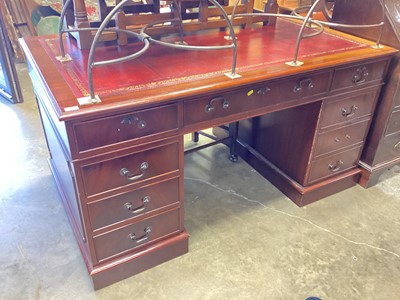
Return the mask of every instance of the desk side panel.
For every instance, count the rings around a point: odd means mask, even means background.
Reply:
[[[77,241],[85,261],[88,267],[92,264],[88,254],[89,248],[88,250],[87,239],[84,227],[82,223],[81,214],[81,208],[75,187],[75,176],[73,171],[72,164],[65,152],[56,129],[51,120],[49,114],[40,99],[38,99],[39,112],[40,112],[44,130],[50,155],[49,160],[50,167],[57,185],[64,207]]]

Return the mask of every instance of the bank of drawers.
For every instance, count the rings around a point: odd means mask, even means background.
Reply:
[[[182,188],[182,137],[168,138],[168,134],[159,139],[153,138],[168,132],[172,132],[178,128],[177,105],[169,105],[154,109],[148,109],[132,113],[92,120],[87,125],[78,123],[73,127],[79,156],[86,151],[100,154],[81,159],[74,164],[82,203],[84,207],[85,223],[89,237],[94,265],[121,255],[133,253],[137,250],[179,233],[183,230],[183,216],[180,196]],[[152,137],[148,143],[142,143],[147,136]]]
[[[371,88],[363,93],[356,92],[358,89],[373,85],[380,86],[387,62],[381,61],[376,62],[359,65],[349,66],[335,69],[331,87],[331,92],[350,92],[349,96],[341,96],[334,99],[324,101],[322,108],[320,119],[318,123],[317,136],[311,160],[310,170],[308,175],[307,184],[311,184],[328,177],[333,176],[357,166],[375,107],[377,96],[377,89]]]
[[[355,95],[326,101],[323,105],[317,131],[318,133],[314,149],[307,183],[310,184],[317,181],[350,169],[357,166],[362,149],[369,127],[376,100],[377,94],[376,89],[372,89],[364,94]]]

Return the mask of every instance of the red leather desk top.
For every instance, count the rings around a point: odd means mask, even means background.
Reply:
[[[184,82],[193,82],[194,88],[197,80],[220,75],[231,70],[232,58],[232,50],[195,51],[179,50],[157,45],[152,43],[149,50],[143,55],[128,62],[94,68],[93,79],[96,94],[100,96],[113,95],[130,91],[138,91],[155,87],[175,85]],[[296,40],[300,26],[286,21],[279,21],[276,26],[269,26],[261,28],[240,30],[237,34],[238,55],[237,60],[237,73],[264,67],[275,64],[282,64],[293,60]],[[79,50],[73,41],[67,38],[66,51],[73,58],[72,62],[64,63],[62,74],[76,97],[88,96],[87,61],[89,50]],[[299,56],[300,61],[306,58],[341,52],[368,46],[330,33],[324,33],[316,37],[303,40],[300,47]],[[141,43],[137,43],[122,47],[114,46],[99,47],[95,55],[95,60],[106,60],[128,55],[143,47]],[[190,45],[218,45],[229,44],[224,38],[225,32],[215,31],[206,35],[201,34],[185,37],[185,41]],[[54,64],[61,64],[54,59],[59,53],[58,38],[53,38],[40,41]],[[178,40],[170,37],[169,41]]]
[[[301,41],[298,60],[306,62],[302,66],[292,67],[284,64],[293,60],[296,41],[300,25],[279,18],[275,26],[260,26],[250,29],[237,29],[237,37],[238,51],[236,72],[243,77],[232,79],[222,75],[231,71],[233,49],[206,51],[197,51],[179,50],[151,43],[148,51],[141,56],[128,62],[94,68],[93,74],[94,92],[100,96],[101,102],[94,105],[80,105],[77,98],[89,95],[87,72],[87,58],[90,50],[80,50],[72,38],[64,38],[66,52],[74,59],[70,62],[62,63],[55,58],[60,55],[58,36],[44,36],[28,38],[21,43],[30,66],[36,69],[34,73],[39,75],[46,88],[52,95],[52,105],[58,118],[64,120],[96,114],[115,113],[116,110],[137,109],[146,106],[162,105],[167,102],[207,95],[214,95],[271,80],[331,67],[391,55],[396,51],[388,46],[377,50],[369,47],[375,43],[333,31],[330,31]],[[143,47],[140,42],[122,47],[116,46],[99,46],[95,54],[95,61],[112,59],[131,54]],[[184,38],[189,45],[222,45],[228,43],[224,38],[226,33],[216,30],[193,34]],[[168,41],[173,42],[174,38],[169,36]]]

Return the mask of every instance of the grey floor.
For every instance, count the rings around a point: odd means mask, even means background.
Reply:
[[[400,299],[400,167],[395,167],[385,173],[380,184],[367,190],[357,186],[303,208],[296,206],[243,161],[233,164],[227,160],[227,149],[223,146],[217,146],[185,156],[185,224],[191,235],[189,253],[157,267],[98,291],[94,291],[62,206],[46,160],[48,155],[30,82],[24,65],[18,65],[25,103],[16,105],[0,102],[1,145],[0,150],[1,181],[0,192],[0,299],[295,299],[305,299],[312,296],[327,299]]]

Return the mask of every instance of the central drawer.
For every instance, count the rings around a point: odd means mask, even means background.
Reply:
[[[329,86],[330,72],[322,72],[309,75],[287,78],[284,81],[280,80],[276,80],[255,86],[246,88],[233,92],[222,94],[220,96],[206,97],[185,101],[184,106],[184,125],[186,126],[197,123],[214,120],[236,114],[249,112],[263,107],[276,105],[293,100],[302,100],[326,93]]]
[[[175,209],[153,217],[145,219],[137,223],[132,224],[98,236],[93,238],[96,254],[98,261],[101,261],[112,256],[124,253],[125,252],[149,244],[169,235],[180,232],[181,228],[180,219],[180,209]]]
[[[121,156],[113,156],[81,167],[81,171],[85,194],[88,197],[108,191],[117,189],[129,185],[150,180],[164,174],[179,170],[179,142],[175,142],[170,144],[155,147]]]

